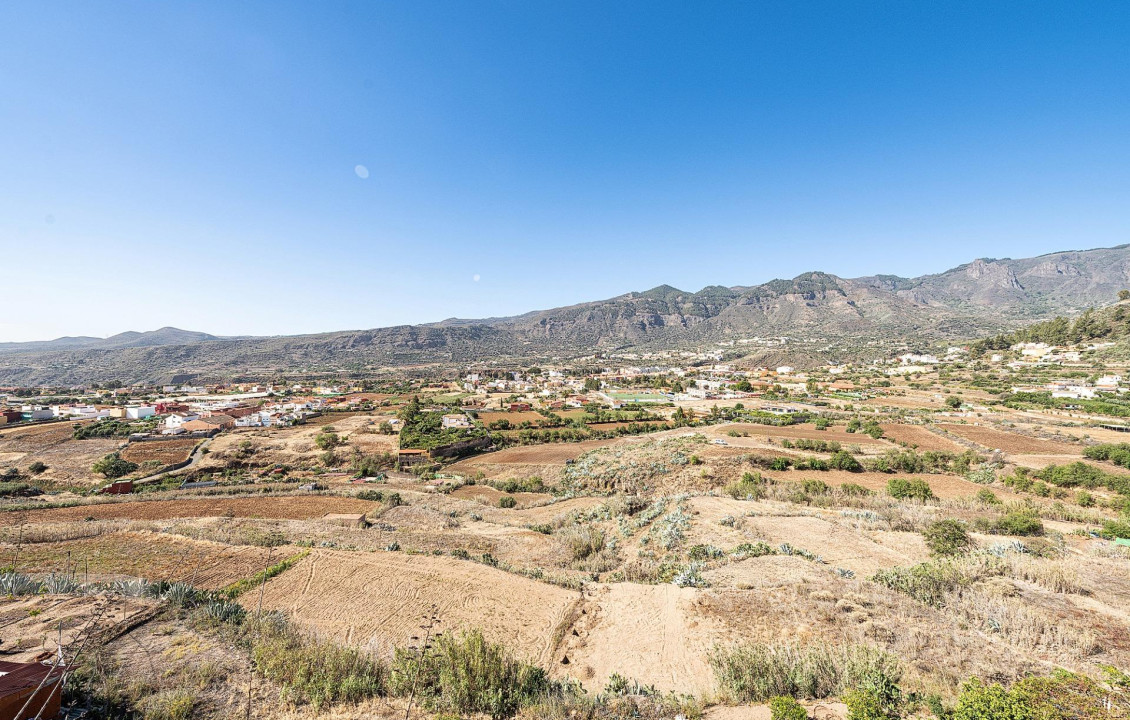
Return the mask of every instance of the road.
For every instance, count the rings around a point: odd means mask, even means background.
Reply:
[[[151,484],[168,476],[174,475],[189,470],[198,463],[203,456],[204,450],[211,442],[213,438],[207,438],[195,447],[190,455],[188,464],[175,470],[167,471],[146,477],[135,481],[135,485]]]

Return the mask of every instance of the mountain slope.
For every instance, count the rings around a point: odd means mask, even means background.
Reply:
[[[593,302],[487,320],[451,319],[431,324],[300,336],[227,338],[166,328],[148,333],[126,333],[106,339],[78,338],[0,346],[0,384],[76,384],[111,379],[127,382],[165,382],[177,376],[217,379],[311,373],[368,372],[380,367],[435,363],[462,363],[485,359],[568,357],[627,348],[656,349],[703,346],[757,336],[785,336],[838,345],[841,356],[873,342],[924,342],[981,337],[1002,332],[1057,314],[1075,314],[1090,306],[1113,303],[1119,290],[1130,285],[1130,246],[1054,253],[1030,259],[980,259],[942,273],[914,278],[880,275],[846,280],[820,271],[748,287],[709,287],[691,293],[667,285]]]

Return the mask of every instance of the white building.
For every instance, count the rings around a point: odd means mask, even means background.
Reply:
[[[197,413],[172,413],[165,418],[165,427],[168,429],[175,429],[180,428],[184,424],[200,417]]]
[[[126,407],[126,417],[130,419],[143,419],[154,416],[156,413],[156,408],[151,406],[138,406],[134,407]]]
[[[467,428],[471,427],[471,421],[466,415],[460,414],[447,414],[442,417],[442,428]]]

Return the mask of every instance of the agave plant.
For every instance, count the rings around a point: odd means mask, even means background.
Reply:
[[[184,606],[192,603],[197,597],[197,591],[190,584],[182,582],[176,582],[168,584],[161,594],[161,598],[177,606]]]
[[[130,597],[144,597],[151,594],[151,583],[143,579],[135,579],[131,580],[121,580],[112,582],[108,585],[108,589],[111,593],[118,594]]]
[[[241,624],[245,618],[246,612],[242,606],[237,603],[219,600],[208,603],[204,608],[204,614],[209,618],[217,622],[236,624]]]
[[[50,594],[76,594],[81,592],[82,586],[70,576],[66,575],[57,575],[52,572],[43,583],[44,591]]]
[[[0,573],[0,594],[4,595],[15,596],[38,594],[43,591],[43,584],[22,573],[10,572],[7,573]]]

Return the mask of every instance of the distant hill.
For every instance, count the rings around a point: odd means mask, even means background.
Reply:
[[[29,352],[47,350],[53,350],[122,348],[135,347],[153,347],[165,345],[178,345],[225,339],[206,333],[182,330],[174,327],[164,327],[157,330],[145,332],[128,331],[107,338],[85,337],[63,337],[48,341],[17,342],[0,343],[0,353],[9,352]]]
[[[380,367],[463,362],[486,359],[530,359],[574,356],[628,349],[651,350],[700,346],[761,336],[787,336],[825,343],[841,357],[875,342],[924,343],[991,336],[1058,315],[1071,315],[1114,302],[1118,291],[1130,285],[1130,245],[1112,248],[1057,252],[1030,259],[979,259],[939,274],[911,278],[883,275],[847,279],[816,271],[755,286],[711,286],[692,293],[667,285],[602,300],[504,318],[476,320],[454,318],[431,324],[297,336],[227,338],[166,328],[148,333],[126,333],[110,338],[61,338],[55,341],[0,345],[0,384],[74,384],[113,379],[128,382],[165,382],[175,375],[205,379],[252,378],[278,374],[364,372]]]

